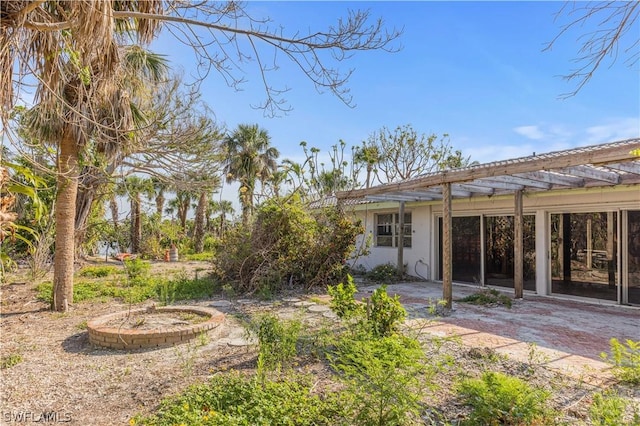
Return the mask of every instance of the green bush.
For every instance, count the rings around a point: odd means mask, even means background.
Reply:
[[[282,321],[276,315],[268,314],[259,317],[255,322],[250,324],[250,328],[257,334],[259,345],[258,366],[259,372],[266,371],[279,370],[285,364],[294,359],[297,354],[296,346],[302,326],[301,322],[296,320]]]
[[[193,253],[184,255],[184,259],[188,261],[205,261],[209,262],[213,260],[214,255],[212,251],[205,251],[207,252],[197,253]]]
[[[602,393],[598,392],[593,395],[593,402],[589,409],[589,418],[594,426],[616,426],[624,424],[623,419],[627,404],[625,400],[613,391],[607,391]]]
[[[338,342],[335,354],[332,357],[332,366],[340,373],[347,384],[346,392],[352,395],[349,412],[352,412],[352,425],[394,425],[417,424],[419,417],[420,399],[422,395],[421,378],[427,370],[424,360],[424,353],[417,340],[398,335],[376,338],[364,334],[356,338],[346,335]]]
[[[370,299],[365,298],[367,316],[366,321],[372,333],[377,337],[382,337],[389,336],[398,329],[399,324],[403,322],[406,317],[406,311],[399,300],[399,296],[390,297],[386,290],[386,286],[382,286],[373,292]]]
[[[347,275],[346,282],[348,283],[345,286],[342,282],[334,286],[328,286],[328,293],[332,298],[330,304],[332,310],[340,319],[348,319],[359,316],[361,317],[364,312],[364,305],[355,300],[355,295],[357,291],[352,275]]]
[[[169,281],[174,287],[175,300],[189,300],[211,298],[218,288],[217,284],[212,278],[207,278],[189,279],[184,276],[180,276]]]
[[[108,266],[88,266],[84,267],[79,271],[78,275],[82,277],[93,278],[98,278],[107,277],[111,275],[120,274],[121,270],[114,266]]]
[[[150,263],[136,258],[137,259],[128,259],[124,261],[125,270],[130,282],[133,284],[142,284],[146,278],[148,278],[151,267]]]
[[[366,274],[366,277],[370,280],[379,283],[393,283],[398,281],[398,277],[397,268],[395,264],[389,263],[378,265]]]
[[[459,391],[465,403],[470,405],[473,409],[466,424],[473,425],[519,425],[544,424],[549,418],[546,406],[550,393],[544,390],[532,387],[524,381],[518,378],[495,372],[485,372],[480,379],[468,379],[461,382],[459,386]]]
[[[393,334],[406,317],[406,311],[399,300],[399,296],[390,297],[386,290],[386,285],[374,290],[370,298],[364,298],[362,303],[355,300],[354,296],[357,291],[351,276],[347,276],[347,285],[340,283],[334,287],[329,286],[328,291],[332,298],[330,305],[332,309],[340,318],[351,319],[358,329],[357,333],[363,331],[370,334],[374,337],[384,337]]]
[[[214,260],[214,269],[220,281],[231,283],[238,294],[252,293],[275,294],[287,286],[294,286],[305,289],[317,288],[343,279],[345,270],[344,262],[354,251],[356,238],[362,231],[362,227],[348,218],[341,210],[331,209],[312,211],[305,208],[298,197],[292,197],[285,200],[274,198],[264,203],[256,213],[255,220],[250,230],[240,226],[227,232],[224,239],[217,247]]]
[[[254,377],[244,377],[237,373],[214,376],[208,383],[191,386],[180,396],[163,401],[158,412],[154,415],[147,417],[137,416],[131,422],[132,424],[161,426],[178,425],[236,426],[244,425],[267,426],[312,426],[335,425],[346,424],[345,415],[341,410],[342,402],[337,393],[329,391],[322,397],[312,392],[312,383],[303,376],[290,376],[280,381],[268,380],[258,380]]]
[[[477,305],[503,305],[509,308],[513,307],[512,306],[512,300],[506,295],[495,289],[488,289],[470,295],[458,300],[461,302]]]
[[[623,382],[634,385],[640,385],[640,341],[635,341],[628,339],[622,344],[617,338],[611,338],[610,343],[611,356],[604,353],[600,354],[603,359],[613,364],[613,373],[617,379]]]

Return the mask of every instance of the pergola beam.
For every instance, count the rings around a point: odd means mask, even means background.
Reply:
[[[620,163],[610,164],[606,165],[606,167],[612,169],[625,172],[628,173],[636,174],[640,175],[640,163],[638,162],[630,162],[626,163]]]
[[[493,177],[490,179],[502,182],[515,184],[520,185],[527,187],[531,187],[541,189],[551,189],[551,184],[521,177],[519,176],[512,175],[510,176],[499,176]]]
[[[584,178],[597,180],[606,182],[616,184],[620,183],[620,175],[614,172],[598,169],[594,167],[586,165],[577,165],[560,170],[564,173]]]
[[[442,194],[434,189],[435,190],[423,191],[404,191],[393,193],[391,194],[394,195],[409,196],[427,200],[438,199],[442,199]]]
[[[524,185],[499,181],[492,178],[491,179],[487,178],[482,179],[474,180],[471,184],[479,186],[489,187],[490,188],[504,190],[510,190],[515,191],[524,189]]]
[[[380,195],[366,196],[365,198],[366,200],[387,202],[410,201],[428,201],[433,200],[433,198],[404,195],[392,194],[385,195]]]
[[[451,189],[456,188],[474,193],[478,193],[484,195],[492,195],[496,192],[493,188],[489,187],[474,185],[469,183],[467,184],[453,184]]]
[[[514,175],[516,176],[539,181],[554,185],[574,187],[583,187],[585,183],[583,178],[573,176],[569,176],[547,171],[538,171],[536,172],[532,172]]]

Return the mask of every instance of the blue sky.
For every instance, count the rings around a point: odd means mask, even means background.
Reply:
[[[370,9],[373,18],[382,17],[388,27],[405,28],[398,43],[403,49],[396,53],[360,52],[339,67],[355,69],[349,83],[356,107],[350,109],[330,93],[319,94],[309,80],[282,56],[279,70],[269,75],[272,85],[292,87],[285,96],[293,110],[285,117],[265,118],[262,111],[250,108],[264,99],[256,64],[246,64],[244,77],[248,80],[240,93],[227,87],[221,77],[212,73],[202,87],[203,98],[215,112],[218,121],[231,129],[240,123],[258,123],[269,131],[273,145],[280,149],[282,158],[302,159],[300,140],[325,151],[341,139],[355,146],[379,128],[410,124],[421,133],[449,134],[453,146],[476,161],[485,162],[611,141],[640,136],[640,63],[631,68],[620,59],[612,66],[610,61],[603,64],[588,84],[576,96],[559,100],[560,95],[573,90],[575,85],[560,78],[573,69],[579,48],[578,37],[596,27],[577,28],[563,36],[550,51],[542,51],[560,30],[561,21],[553,21],[563,2],[254,2],[248,4],[249,10],[258,17],[270,17],[275,25],[282,25],[287,32],[324,29],[352,9]],[[154,47],[160,53],[168,53],[175,69],[182,67],[187,75],[193,68],[193,58],[188,51],[163,37]],[[636,23],[636,33],[640,39],[640,26]]]

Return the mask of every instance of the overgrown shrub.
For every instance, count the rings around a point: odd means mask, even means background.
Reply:
[[[348,218],[343,212],[336,208],[311,211],[304,206],[297,196],[286,200],[275,198],[268,201],[259,207],[251,230],[240,227],[228,231],[215,252],[214,267],[220,281],[232,283],[237,294],[250,293],[274,294],[288,286],[309,289],[326,285],[344,278],[345,261],[352,253],[355,247],[356,236],[362,232],[362,227]]]
[[[398,281],[398,274],[396,265],[389,263],[377,265],[370,271],[366,273],[366,278],[372,281],[379,283],[387,283],[385,284],[393,283]]]
[[[480,379],[471,379],[463,380],[459,386],[459,391],[465,403],[471,406],[473,410],[466,424],[471,425],[519,425],[544,424],[550,418],[545,405],[551,393],[541,389],[532,387],[524,381],[518,378],[495,372],[485,372]]]
[[[276,316],[271,314],[267,314],[259,317],[255,322],[250,324],[250,329],[256,333],[259,343],[258,368],[259,372],[278,370],[285,364],[291,361],[297,354],[296,346],[300,333],[302,325],[300,321],[296,320],[281,320]]]
[[[383,337],[391,335],[406,318],[406,311],[400,302],[398,294],[390,298],[386,290],[386,286],[382,286],[373,292],[371,298],[365,298],[367,316],[366,321],[375,337]]]
[[[394,333],[406,317],[406,311],[400,302],[398,294],[390,298],[386,290],[387,286],[381,286],[373,292],[370,298],[363,298],[362,304],[354,299],[357,289],[351,276],[347,274],[347,285],[340,283],[334,287],[329,286],[328,291],[332,298],[330,305],[332,309],[341,319],[352,319],[359,332],[369,333],[374,337],[385,337]]]
[[[623,343],[615,338],[611,338],[610,343],[611,356],[604,353],[600,354],[603,359],[613,364],[613,373],[618,380],[634,385],[640,385],[640,341],[635,341],[628,339]]]
[[[328,294],[332,297],[330,304],[332,310],[340,319],[348,319],[360,316],[361,318],[364,311],[364,305],[354,299],[355,294],[357,291],[352,275],[347,275],[346,280],[346,285],[341,282],[335,286],[328,286]]]
[[[134,259],[128,259],[124,260],[124,264],[126,273],[131,284],[142,284],[144,280],[148,278],[151,267],[150,263],[144,261],[136,258]]]
[[[395,425],[418,424],[420,403],[423,380],[427,367],[423,361],[425,355],[417,340],[399,335],[376,338],[368,334],[361,334],[357,337],[346,335],[338,342],[335,355],[332,359],[332,365],[342,376],[347,385],[347,392],[353,395],[350,411],[353,417],[351,424],[358,425]]]

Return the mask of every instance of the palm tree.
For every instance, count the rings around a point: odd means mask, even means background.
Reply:
[[[371,183],[371,174],[375,171],[375,167],[381,159],[381,155],[378,146],[374,145],[367,145],[364,141],[361,147],[357,147],[354,154],[354,163],[358,164],[362,164],[366,166],[366,188],[369,188]]]
[[[218,201],[210,201],[209,206],[209,214],[218,213],[220,214],[218,222],[219,222],[219,230],[218,235],[221,239],[223,237],[226,229],[226,215],[229,214],[233,215],[235,211],[233,207],[232,202],[228,200],[222,200]]]
[[[126,192],[130,201],[131,229],[131,253],[139,253],[142,239],[142,215],[141,211],[142,195],[143,194],[147,195],[153,191],[153,185],[151,180],[142,178],[138,176],[131,176],[126,179],[125,184]]]
[[[39,110],[39,125],[47,136],[37,140],[57,145],[59,151],[57,156],[56,245],[54,261],[53,306],[54,310],[65,311],[73,299],[74,245],[74,222],[80,172],[80,156],[91,137],[117,144],[124,142],[131,136],[130,92],[122,89],[121,58],[119,47],[134,40],[142,45],[147,45],[158,35],[163,21],[173,26],[179,40],[194,50],[198,62],[205,68],[204,76],[216,68],[233,87],[242,83],[244,72],[230,57],[224,42],[240,35],[249,37],[249,56],[239,44],[234,44],[238,56],[245,58],[252,56],[264,78],[268,59],[262,59],[254,42],[264,42],[296,63],[301,71],[320,89],[328,89],[346,103],[352,103],[346,85],[350,72],[342,73],[326,62],[350,58],[349,52],[393,48],[389,45],[401,34],[396,30],[386,33],[381,21],[371,24],[368,11],[354,11],[333,30],[286,37],[283,33],[264,26],[245,28],[242,23],[256,21],[237,2],[199,2],[194,6],[174,7],[173,3],[161,0],[97,0],[91,1],[33,0],[2,0],[0,4],[0,78],[0,119],[5,127],[17,99],[23,98],[21,90],[37,82],[35,102]],[[263,107],[272,112],[287,110],[278,92],[265,81],[266,99]],[[210,53],[220,47],[221,55]],[[104,120],[107,110],[110,118]]]
[[[213,191],[217,190],[220,185],[219,180],[215,180],[210,177],[205,177],[208,183],[202,186],[198,195],[198,201],[196,208],[194,222],[194,249],[196,253],[201,253],[204,249],[205,220],[206,212],[209,202],[209,197]]]
[[[264,182],[277,168],[276,160],[280,152],[274,147],[270,146],[270,138],[267,131],[257,125],[240,124],[235,131],[226,137],[224,141],[227,155],[225,170],[228,182],[236,181],[240,183],[239,194],[239,200],[242,207],[242,218],[243,224],[247,225],[253,213],[256,181]]]
[[[3,23],[9,26],[1,35],[3,49],[0,58],[3,70],[29,69],[40,82],[35,101],[36,106],[32,115],[34,128],[40,131],[40,140],[56,144],[58,148],[57,165],[57,189],[55,205],[56,236],[54,257],[53,298],[52,308],[65,312],[73,301],[73,280],[75,253],[75,232],[76,202],[81,169],[80,158],[91,138],[119,145],[128,139],[133,128],[129,92],[124,88],[122,52],[119,47],[133,35],[144,45],[151,41],[159,28],[159,21],[134,18],[105,19],[113,9],[139,10],[143,12],[160,11],[163,3],[159,0],[147,2],[40,2],[2,2]],[[3,107],[11,102],[12,73],[2,77],[2,92]],[[43,17],[42,23],[50,28],[23,25],[26,19],[32,19],[37,15]],[[67,19],[72,16],[83,25],[72,25]],[[56,22],[66,23],[62,27],[54,28]]]
[[[153,198],[156,206],[156,214],[161,222],[164,209],[164,205],[166,201],[165,192],[168,188],[169,184],[163,180],[157,177],[152,177],[151,181],[153,189],[153,193],[149,194],[150,198],[149,199]]]
[[[175,198],[169,202],[169,206],[175,209],[179,220],[182,231],[186,233],[187,224],[186,223],[189,210],[190,210],[192,201],[195,199],[196,195],[193,191],[181,189],[175,192]]]

